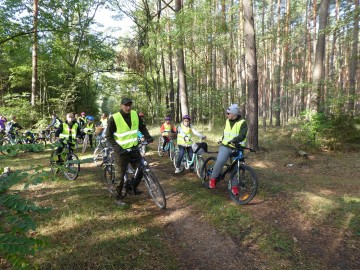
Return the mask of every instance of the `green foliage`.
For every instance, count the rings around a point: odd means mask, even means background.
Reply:
[[[360,131],[357,125],[360,120],[353,117],[343,113],[339,113],[335,115],[327,115],[323,113],[317,113],[310,117],[310,121],[305,121],[301,126],[301,131],[296,133],[294,137],[305,143],[310,143],[310,145],[319,147],[322,146],[329,147],[333,149],[338,145],[345,143],[360,143]]]
[[[27,268],[26,256],[30,255],[34,255],[36,251],[44,247],[45,243],[42,239],[32,236],[36,230],[36,225],[33,220],[32,216],[36,213],[44,213],[50,209],[39,207],[32,203],[24,199],[16,192],[11,189],[14,186],[25,182],[25,188],[31,185],[39,183],[48,177],[47,173],[40,172],[40,168],[37,168],[35,174],[31,175],[25,172],[20,171],[9,174],[3,174],[4,169],[0,167],[0,252],[0,256],[4,258],[15,268]]]

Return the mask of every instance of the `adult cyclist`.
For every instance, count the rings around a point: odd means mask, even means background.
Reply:
[[[90,143],[90,148],[93,149],[93,135],[95,127],[94,126],[94,117],[92,116],[87,116],[86,118],[87,120],[85,126],[83,128],[83,136],[84,138],[85,134],[88,134]]]
[[[47,129],[51,129],[49,128],[54,127],[55,129],[60,128],[58,127],[62,124],[62,120],[59,119],[55,113],[52,113],[52,121],[47,127]]]

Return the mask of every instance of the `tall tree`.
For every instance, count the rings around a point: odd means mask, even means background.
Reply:
[[[248,113],[248,121],[249,125],[248,138],[248,143],[251,148],[258,149],[258,86],[257,63],[255,33],[254,21],[253,12],[253,4],[252,0],[243,0],[244,24],[245,49],[245,53],[247,68],[247,81],[249,97],[248,106],[247,105]]]
[[[36,101],[36,95],[37,87],[38,75],[37,77],[38,69],[37,59],[38,45],[38,35],[37,31],[38,25],[38,0],[34,0],[33,7],[33,32],[34,30],[33,37],[32,60],[32,74],[31,95],[31,105],[35,107]]]

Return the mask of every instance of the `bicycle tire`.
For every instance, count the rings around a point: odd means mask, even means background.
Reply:
[[[89,136],[90,135],[86,134],[83,141],[82,149],[82,153],[86,153],[85,152],[89,143]]]
[[[49,136],[49,140],[51,144],[52,143],[56,142],[55,136],[55,132],[50,132]]]
[[[257,176],[254,170],[250,167],[246,165],[241,165],[240,169],[236,168],[231,172],[228,187],[228,191],[231,199],[238,204],[243,205],[247,204],[253,199],[256,194],[258,186],[258,181]],[[238,195],[233,194],[231,190],[234,182],[238,182],[239,191]]]
[[[11,145],[11,144],[9,140],[5,138],[6,139],[1,140],[0,143],[1,146],[10,145]],[[4,155],[8,155],[6,154],[10,153],[10,150],[3,150],[1,151],[0,152]]]
[[[34,143],[34,144],[43,145],[43,146],[45,150],[46,144],[46,140],[43,138],[37,138]]]
[[[158,148],[158,154],[161,158],[164,154],[163,150],[162,148],[164,140],[162,137],[162,136],[159,137]]]
[[[196,162],[195,167],[196,172],[200,179],[202,179],[201,174],[202,176],[202,168],[204,164],[204,160],[203,157],[198,155],[197,158]]]
[[[144,175],[145,184],[148,190],[149,194],[152,198],[157,206],[162,210],[166,208],[166,199],[165,194],[155,174],[151,171],[146,171],[145,170]]]
[[[179,153],[177,150],[174,155],[173,163],[175,168],[176,168],[177,158],[178,160]],[[185,167],[182,161],[180,164],[180,172],[183,172],[185,169]]]
[[[103,165],[104,153],[104,148],[99,148],[99,147],[95,149],[93,154],[93,158],[95,165],[99,167]]]
[[[217,158],[213,156],[210,157],[209,157],[205,160],[201,170],[201,176],[202,184],[206,187],[208,187],[211,176],[213,169],[214,166]]]
[[[145,156],[146,152],[146,145],[141,145],[140,150],[140,152],[141,156]]]
[[[65,176],[68,180],[74,180],[78,177],[80,169],[80,163],[79,159],[77,155],[73,153],[68,153],[64,165],[64,170],[63,172]]]
[[[173,142],[171,142],[169,146],[169,156],[170,160],[173,160],[174,159],[175,151],[175,147]]]
[[[117,183],[115,177],[115,167],[113,164],[109,164],[104,167],[104,181],[107,188],[107,189],[111,195],[111,196],[116,197],[117,193],[116,189]]]

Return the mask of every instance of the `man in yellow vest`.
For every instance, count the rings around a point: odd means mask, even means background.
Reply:
[[[241,118],[239,105],[235,104],[231,104],[226,112],[227,118],[224,130],[223,135],[216,162],[213,168],[212,174],[209,183],[209,188],[213,189],[215,188],[217,179],[221,173],[224,165],[231,155],[232,151],[235,147],[231,144],[232,142],[237,143],[246,144],[247,128],[247,124],[245,120]],[[236,196],[238,193],[238,186],[232,186],[232,191]]]
[[[141,157],[140,151],[137,149],[133,151],[128,151],[126,150],[137,148],[138,144],[138,131],[140,131],[148,142],[153,142],[153,139],[150,135],[144,123],[135,110],[132,110],[133,101],[129,98],[122,98],[120,106],[120,111],[116,113],[109,118],[106,133],[106,139],[108,144],[110,144],[114,151],[115,161],[115,176],[116,180],[119,184],[117,187],[117,205],[124,205],[126,204],[122,201],[121,192],[124,182],[124,178],[129,162],[135,170],[140,163]],[[126,188],[132,191],[136,195],[142,193],[137,188],[142,178],[142,174],[136,179],[132,179]]]
[[[55,135],[56,139],[60,139],[60,141],[61,145],[57,148],[56,153],[59,157],[58,161],[61,162],[60,155],[65,145],[65,143],[70,143],[74,148],[75,146],[76,140],[78,140],[81,136],[80,129],[73,113],[68,113],[66,116],[66,121],[61,124],[55,132]]]

